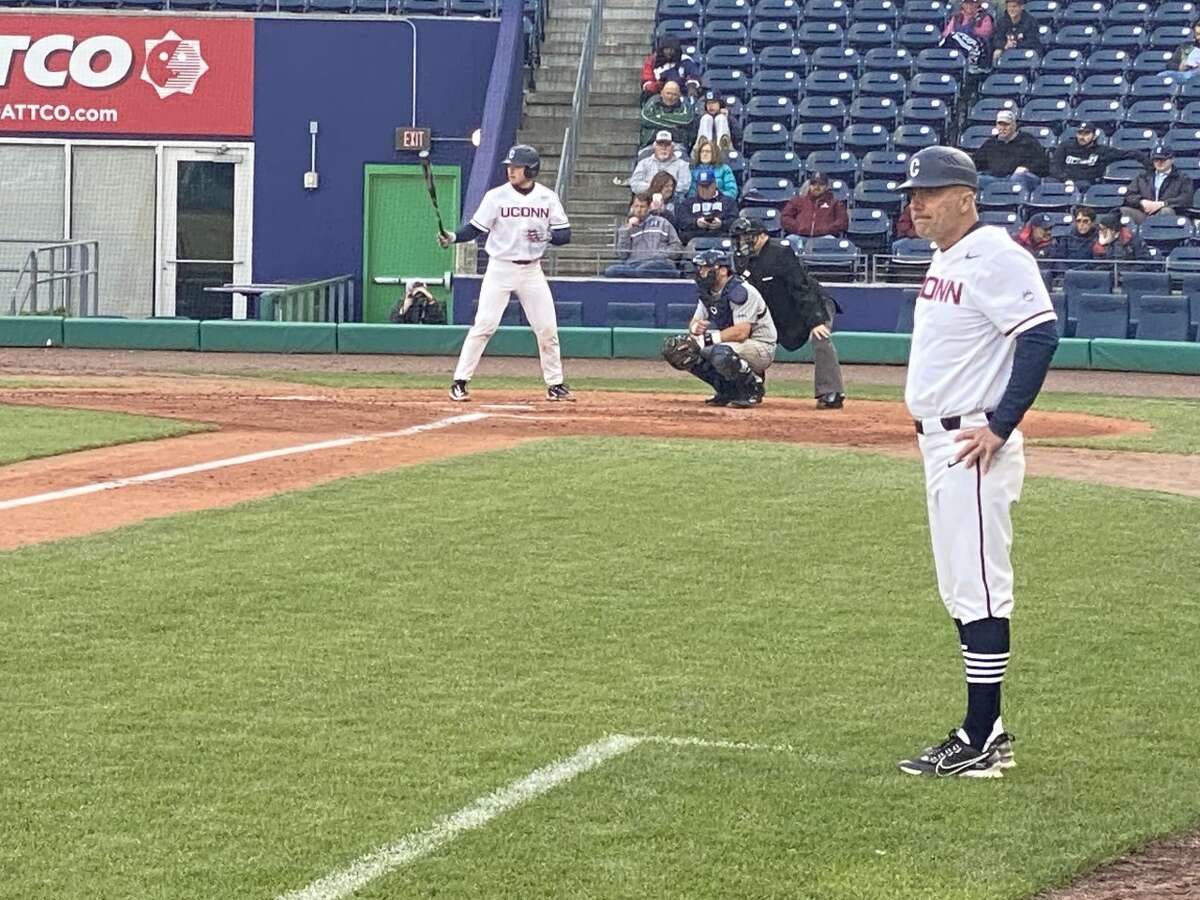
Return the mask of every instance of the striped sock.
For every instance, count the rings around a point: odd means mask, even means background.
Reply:
[[[1001,714],[1001,688],[1010,656],[1009,619],[990,617],[965,624],[962,629],[964,644],[963,653],[968,699],[968,707],[963,727],[972,746],[982,748],[992,732],[993,726]]]

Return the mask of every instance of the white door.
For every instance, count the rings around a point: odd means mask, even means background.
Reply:
[[[196,318],[230,317],[232,295],[207,292],[203,288],[233,283],[245,284],[251,281],[252,192],[253,147],[175,147],[163,146],[160,167],[159,289],[157,314],[161,316],[186,316]]]

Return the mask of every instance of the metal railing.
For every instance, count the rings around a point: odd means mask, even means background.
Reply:
[[[584,114],[586,110],[592,72],[603,19],[603,0],[591,0],[589,17],[584,31],[580,61],[575,84],[575,89],[569,121],[564,131],[564,136],[554,189],[565,206],[570,190],[581,131],[584,126]]]
[[[355,291],[353,275],[344,275],[328,279],[296,285],[280,291],[263,294],[258,303],[258,318],[265,321],[336,323],[353,321],[355,313]]]
[[[16,239],[0,239],[0,245],[20,245],[39,244],[28,251],[21,268],[0,268],[0,275],[17,275],[10,297],[9,310],[10,315],[47,313],[61,310],[67,315],[84,316],[97,314],[99,299],[99,241],[40,242]]]

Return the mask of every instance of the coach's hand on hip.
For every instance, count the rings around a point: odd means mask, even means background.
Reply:
[[[451,234],[444,231],[440,231],[437,237],[437,242],[441,248],[446,248],[453,244],[455,240],[454,235]]]
[[[962,430],[954,440],[964,443],[955,456],[955,464],[965,461],[968,469],[978,464],[982,475],[988,474],[993,457],[1005,443],[1005,439],[997,435],[987,426]]]

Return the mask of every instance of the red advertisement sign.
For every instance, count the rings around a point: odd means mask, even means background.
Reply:
[[[248,18],[0,14],[0,133],[56,133],[195,136],[251,136],[253,131],[253,86],[254,42],[253,21]]]

